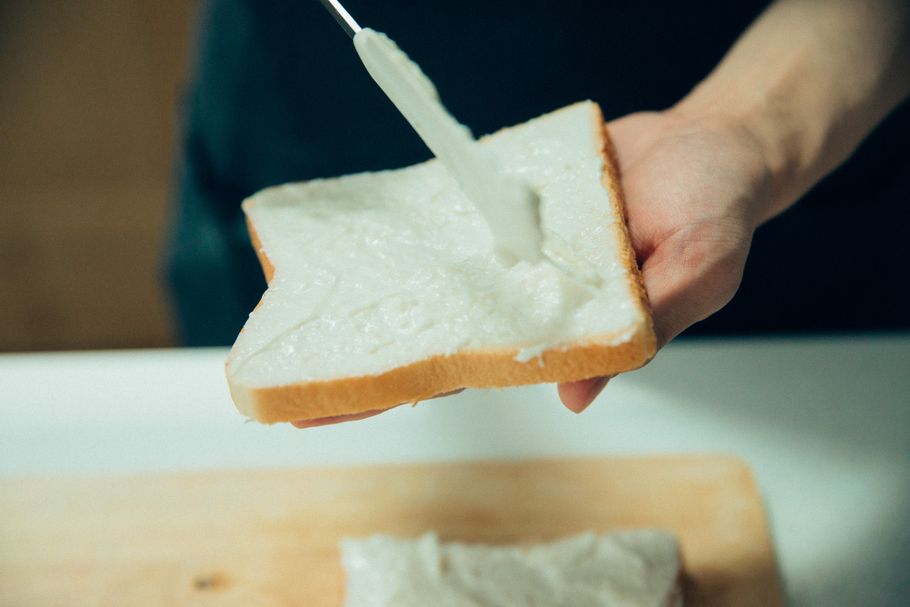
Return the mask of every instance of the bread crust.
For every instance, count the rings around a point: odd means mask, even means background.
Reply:
[[[652,311],[639,266],[637,260],[637,256],[631,243],[631,238],[628,230],[624,192],[621,183],[621,177],[617,155],[599,104],[594,103],[596,128],[602,139],[601,153],[604,163],[602,182],[610,194],[610,200],[617,217],[622,220],[618,232],[621,250],[620,259],[627,272],[628,283],[640,309],[644,311],[648,326],[647,330],[654,336]]]
[[[599,135],[604,168],[602,182],[609,192],[616,217],[621,219],[616,225],[621,249],[620,260],[626,270],[630,288],[641,313],[639,325],[620,334],[592,336],[589,340],[547,350],[530,360],[522,362],[515,360],[518,350],[509,348],[462,350],[450,355],[436,355],[374,375],[347,377],[334,380],[302,382],[270,387],[250,388],[235,384],[228,379],[233,400],[242,413],[262,423],[286,422],[354,414],[390,408],[405,403],[413,403],[465,387],[487,388],[516,386],[539,383],[576,381],[601,376],[609,376],[641,367],[652,358],[657,348],[649,304],[626,225],[624,201],[614,150],[599,106],[592,102],[595,133]],[[271,280],[275,268],[263,249],[254,227],[248,219],[246,224],[267,280]]]
[[[249,217],[246,217],[245,221],[252,245],[262,268],[267,283],[271,282],[274,272],[274,267],[264,250],[262,246],[261,241]],[[260,301],[257,307],[263,302]]]

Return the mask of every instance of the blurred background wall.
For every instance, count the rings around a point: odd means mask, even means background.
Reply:
[[[21,350],[159,346],[174,342],[161,277],[163,226],[168,213],[177,115],[194,4],[185,0],[3,0],[0,4],[0,351]]]

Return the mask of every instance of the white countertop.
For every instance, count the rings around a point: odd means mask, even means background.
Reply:
[[[646,369],[615,379],[591,409],[578,417],[559,406],[552,385],[496,391],[472,391],[416,407],[402,407],[371,419],[332,427],[298,430],[286,425],[268,427],[245,422],[231,405],[221,367],[227,350],[211,349],[0,355],[0,476],[86,474],[223,468],[552,456],[557,455],[691,452],[721,452],[739,455],[750,463],[765,496],[788,597],[793,607],[906,606],[910,593],[910,334],[896,336],[692,341],[670,345]]]

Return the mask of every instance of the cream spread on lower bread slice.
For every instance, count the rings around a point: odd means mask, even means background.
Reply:
[[[494,242],[478,212],[437,160],[400,170],[356,175],[269,188],[248,200],[243,206],[275,271],[261,305],[251,315],[232,352],[228,370],[233,386],[258,387],[377,374],[433,356],[443,356],[467,350],[510,350],[526,361],[548,350],[586,342],[611,345],[625,342],[646,322],[623,261],[622,222],[604,185],[600,113],[594,104],[585,101],[482,139],[478,143],[494,156],[505,173],[527,180],[540,194],[542,223],[547,242],[558,243],[566,262],[578,272],[597,276],[596,286],[573,279],[550,264],[520,262],[508,267],[498,261]]]
[[[341,542],[342,561],[346,575],[345,607],[612,607],[678,607],[683,604],[679,585],[681,566],[677,541],[669,532],[645,529],[613,532],[602,536],[588,533],[552,543],[536,545],[528,548],[441,543],[432,532],[415,539],[403,539],[380,535],[362,539],[346,539]]]
[[[369,73],[412,126],[437,158],[441,160],[486,221],[498,244],[509,255],[532,262],[540,261],[542,240],[537,195],[521,178],[499,172],[496,159],[477,145],[468,129],[453,118],[441,103],[436,88],[419,67],[385,34],[364,27],[354,35],[354,45]]]

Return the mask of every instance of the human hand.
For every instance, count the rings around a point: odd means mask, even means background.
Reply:
[[[619,165],[632,244],[637,255],[652,308],[658,349],[688,327],[712,314],[729,302],[739,286],[754,229],[766,216],[772,197],[771,176],[760,141],[744,126],[720,115],[697,119],[675,109],[659,113],[635,113],[608,124]],[[577,413],[583,411],[603,389],[609,378],[603,377],[558,385],[559,396],[566,407]]]
[[[741,37],[714,72],[673,109],[664,112],[632,114],[609,124],[622,176],[629,229],[651,303],[659,348],[689,326],[722,308],[737,291],[755,227],[786,208],[847,157],[878,122],[910,94],[906,67],[910,61],[908,4],[886,0],[859,3],[842,0],[838,2],[774,2]],[[569,409],[580,413],[606,385],[606,377],[559,385],[560,398]]]

